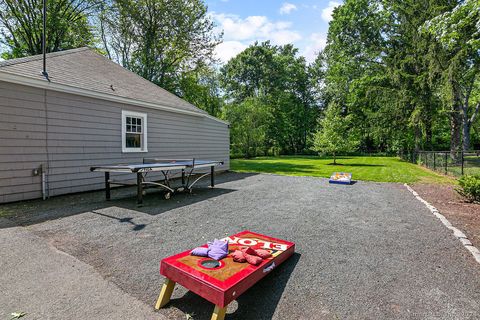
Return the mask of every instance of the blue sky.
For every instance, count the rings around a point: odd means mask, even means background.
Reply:
[[[256,41],[270,40],[275,44],[281,45],[289,43],[293,43],[300,50],[300,54],[306,57],[309,62],[313,61],[317,52],[325,46],[328,24],[331,19],[331,14],[334,8],[341,4],[341,0],[327,0],[315,1],[311,0],[287,1],[263,0],[206,0],[210,14],[216,23],[219,30],[224,30],[223,43],[216,48],[216,56],[225,62],[243,50],[249,45]]]

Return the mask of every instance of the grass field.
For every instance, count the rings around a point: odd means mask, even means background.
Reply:
[[[251,159],[231,159],[231,170],[239,172],[255,172],[279,174],[283,175],[302,176],[329,177],[334,171],[347,172],[353,173],[353,180],[359,180],[383,182],[389,182],[412,183],[416,182],[449,184],[454,183],[454,179],[441,175],[417,165],[412,164],[401,160],[395,157],[340,157],[337,161],[337,165],[332,164],[333,160],[329,158],[323,158],[311,156],[283,156],[279,157],[262,157]]]

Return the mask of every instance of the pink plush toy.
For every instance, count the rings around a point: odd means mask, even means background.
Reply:
[[[233,261],[237,262],[242,263],[246,262],[246,259],[243,252],[239,250],[234,251],[232,254]]]
[[[258,249],[254,250],[257,256],[261,257],[262,259],[266,259],[271,257],[272,255],[269,251],[262,249]]]

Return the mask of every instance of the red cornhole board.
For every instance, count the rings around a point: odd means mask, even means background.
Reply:
[[[160,266],[160,273],[167,278],[156,306],[157,310],[168,302],[175,283],[179,284],[216,305],[212,319],[223,319],[227,305],[238,297],[292,255],[295,249],[294,243],[245,230],[222,240],[229,240],[229,256],[219,261],[220,266],[213,268],[204,267],[203,263],[211,258],[199,257],[190,255],[191,250],[163,259]],[[271,258],[265,259],[257,267],[246,263],[235,263],[231,255],[235,250],[247,246],[257,249],[261,248],[269,250],[272,254]]]

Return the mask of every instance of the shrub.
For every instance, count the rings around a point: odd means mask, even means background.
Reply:
[[[458,193],[467,198],[467,200],[480,202],[480,175],[463,175],[459,180],[459,185],[460,187],[456,189]]]

